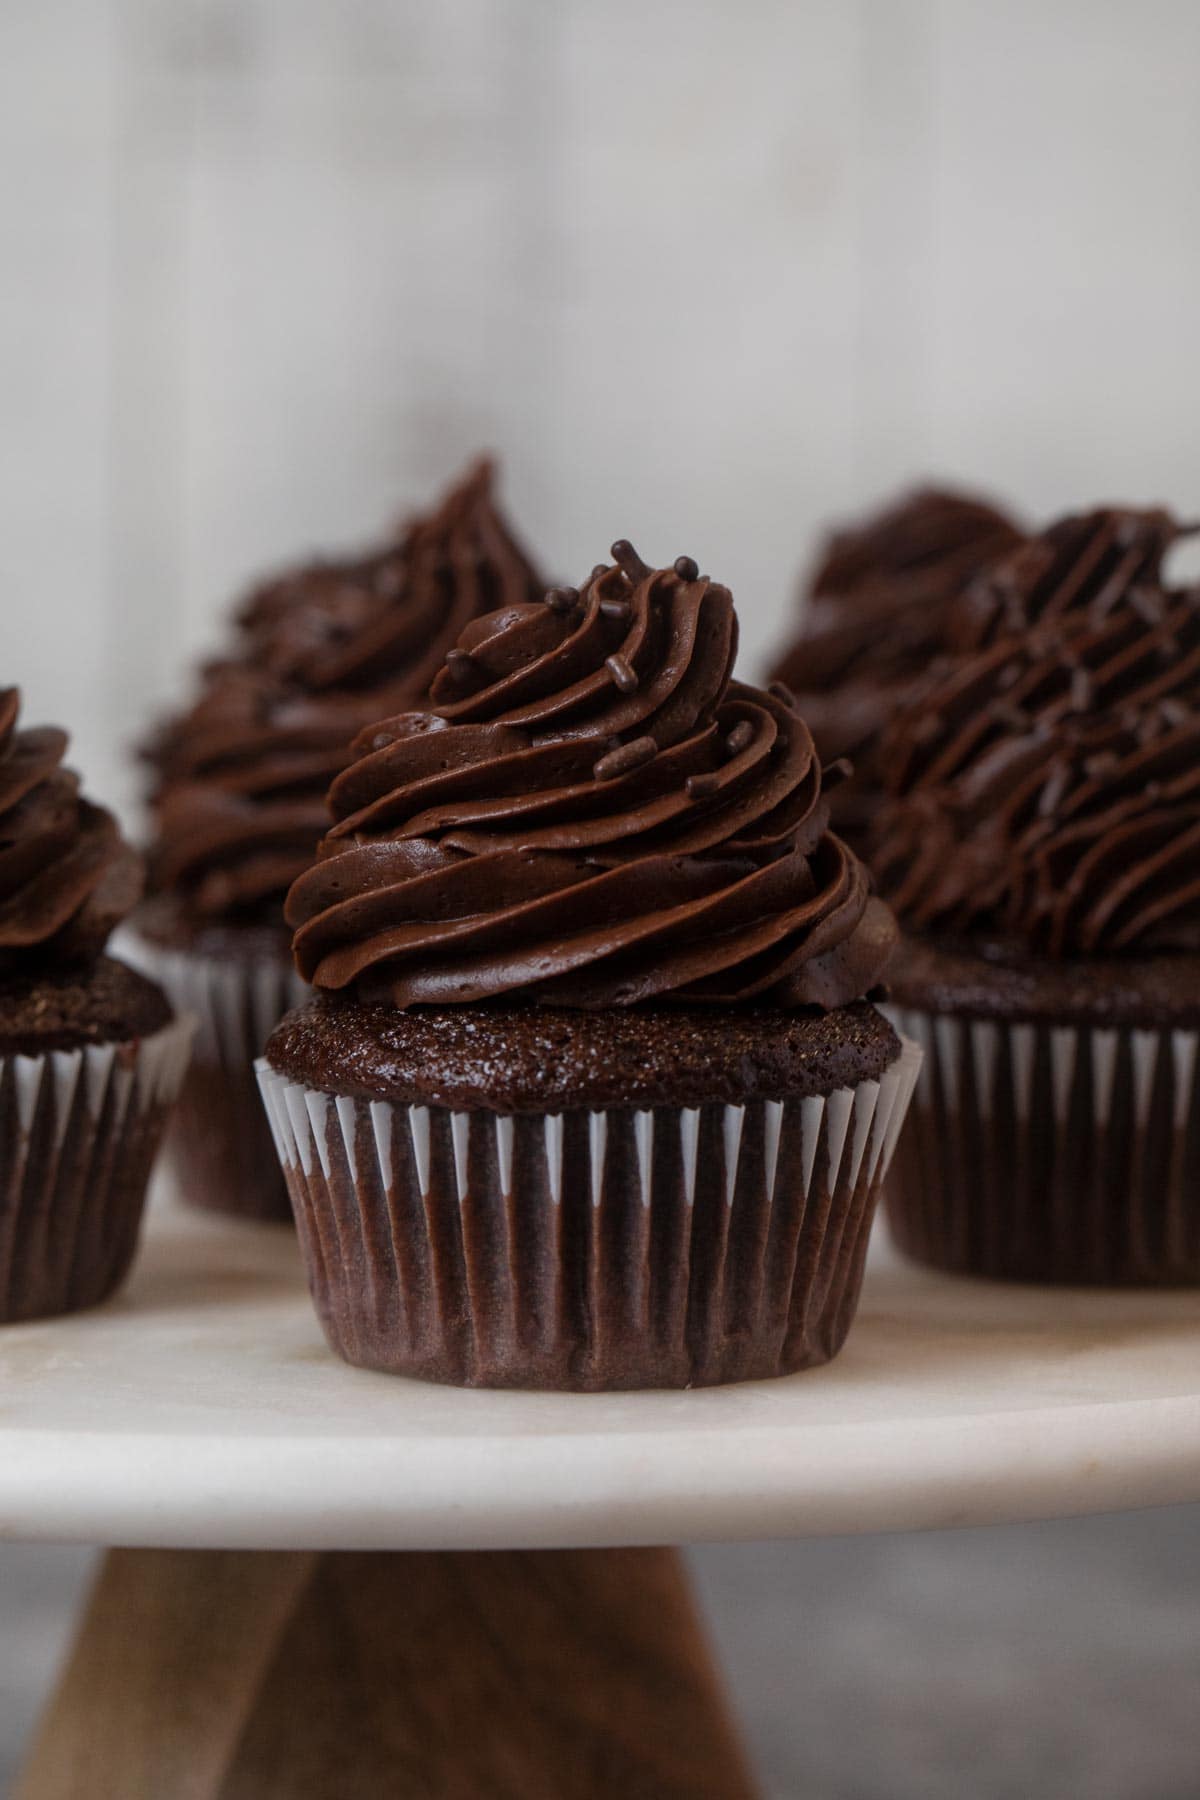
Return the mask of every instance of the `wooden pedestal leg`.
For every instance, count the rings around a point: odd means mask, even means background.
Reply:
[[[329,1554],[115,1551],[106,1558],[60,1686],[41,1725],[14,1800],[359,1800],[744,1800],[754,1794],[677,1554],[666,1549],[553,1552]]]

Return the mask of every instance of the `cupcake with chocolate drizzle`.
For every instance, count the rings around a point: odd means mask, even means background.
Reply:
[[[103,1301],[124,1279],[134,1257],[149,1171],[187,1059],[191,1024],[176,1021],[162,989],[104,953],[111,931],[136,902],[142,887],[141,860],[122,838],[112,814],[80,795],[78,776],[63,766],[68,735],[53,727],[19,728],[19,691],[0,689],[0,1183],[0,1324],[77,1310]]]
[[[950,622],[963,590],[979,571],[1020,544],[1023,534],[1010,518],[985,500],[947,490],[924,488],[908,493],[866,519],[832,532],[802,592],[800,626],[775,665],[774,675],[796,694],[824,763],[849,758],[853,772],[833,800],[833,822],[861,854],[884,784],[881,738],[895,711],[947,647]]]
[[[162,726],[146,754],[154,770],[151,898],[140,911],[126,951],[202,1019],[197,1051],[171,1140],[174,1166],[184,1196],[194,1203],[260,1218],[289,1218],[290,1210],[256,1094],[251,1064],[272,1027],[304,990],[293,970],[282,905],[291,882],[309,865],[329,820],[325,795],[359,729],[384,713],[418,703],[465,624],[483,611],[537,597],[544,587],[495,506],[491,464],[477,463],[432,511],[413,520],[395,540],[354,559],[315,562],[260,586],[239,613],[234,647],[205,670],[200,694],[188,709]]]
[[[854,855],[830,830],[821,762],[789,697],[733,680],[737,625],[731,595],[686,557],[655,571],[622,541],[582,586],[503,607],[467,626],[434,684],[431,709],[369,726],[329,794],[335,823],[287,900],[298,968],[318,994],[275,1029],[259,1068],[318,1309],[333,1348],[365,1366],[462,1384],[588,1389],[703,1384],[786,1373],[832,1357],[855,1311],[874,1198],[904,1111],[914,1060],[872,1004],[896,931]]]
[[[891,973],[900,1019],[928,1051],[913,1122],[889,1189],[891,1224],[902,1247],[925,1262],[986,1275],[1077,1283],[1192,1283],[1200,1281],[1200,1091],[1196,1059],[1200,989],[1200,590],[1171,587],[1161,565],[1182,530],[1165,512],[1108,508],[1062,520],[997,568],[970,594],[955,625],[964,651],[944,665],[895,727],[886,751],[893,793],[881,818],[875,868],[909,935]]]

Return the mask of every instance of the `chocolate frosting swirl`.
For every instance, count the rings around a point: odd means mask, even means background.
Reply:
[[[396,717],[361,734],[353,763],[330,789],[336,823],[287,901],[298,967],[318,985],[405,1007],[507,998],[578,1007],[626,1006],[663,997],[701,1003],[771,1002],[831,1009],[863,995],[879,980],[895,931],[889,912],[869,896],[864,870],[829,830],[821,767],[807,729],[786,697],[731,681],[738,630],[731,595],[683,556],[669,569],[650,570],[623,541],[582,586],[498,609],[467,627],[433,686],[433,711]]]
[[[153,886],[182,895],[189,911],[202,921],[277,919],[290,882],[309,864],[329,818],[325,798],[331,779],[345,765],[354,733],[376,718],[422,699],[447,650],[473,616],[539,595],[544,586],[494,506],[492,466],[481,461],[429,515],[414,520],[394,543],[352,561],[314,563],[257,589],[241,612],[234,652],[208,668],[197,702],[163,730],[148,754],[159,775],[153,801],[157,838],[152,859]]]
[[[981,567],[1022,543],[1021,532],[1008,518],[984,500],[928,487],[905,496],[857,526],[834,532],[809,580],[799,632],[776,672],[799,696],[868,677],[875,683],[888,683],[918,675],[945,646],[949,608]]]
[[[913,928],[1011,940],[1024,949],[1059,957],[1190,951],[1200,947],[1200,592],[1170,589],[1158,579],[1162,550],[1176,531],[1163,516],[1109,512],[1063,521],[1012,562],[1019,578],[992,579],[990,591],[1004,596],[1000,613],[974,612],[967,624],[984,646],[948,661],[895,726],[885,747],[893,794],[880,825],[876,872],[900,914]],[[1028,623],[1015,597],[1029,594]]]
[[[989,565],[972,579],[952,605],[943,641],[952,652],[978,648],[1001,636],[1018,634],[1039,621],[1123,604],[1131,592],[1143,587],[1162,588],[1164,555],[1186,531],[1167,510],[1106,507],[1066,516]]]
[[[905,496],[859,524],[832,534],[806,588],[799,631],[773,670],[798,696],[823,761],[848,756],[854,764],[854,778],[840,789],[833,804],[834,821],[849,832],[863,829],[884,781],[879,755],[880,739],[897,705],[945,647],[953,607],[968,580],[993,558],[1004,554],[1023,541],[1017,526],[985,500],[929,487]]]
[[[134,850],[123,840],[112,814],[82,797],[78,776],[61,765],[69,741],[65,732],[52,727],[18,728],[20,697],[17,688],[0,689],[0,977],[94,961],[100,955],[112,929],[135,906],[142,887],[142,863]]]

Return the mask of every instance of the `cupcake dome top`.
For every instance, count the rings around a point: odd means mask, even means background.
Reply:
[[[324,797],[356,731],[383,713],[420,701],[449,647],[474,615],[541,593],[542,583],[495,507],[492,465],[484,460],[469,471],[432,512],[411,522],[394,542],[355,560],[313,563],[259,588],[240,613],[233,654],[209,666],[197,702],[163,728],[147,755],[157,772],[153,806],[156,836],[150,864],[154,888],[178,894],[197,921],[278,920],[289,884],[308,863],[328,819]]]
[[[988,584],[1002,602],[990,615],[975,596],[963,632],[983,645],[948,661],[896,723],[886,747],[892,796],[880,824],[876,872],[904,922],[916,929],[1013,940],[1036,953],[1065,957],[1193,951],[1200,946],[1200,589],[1169,589],[1161,578],[1161,554],[1178,531],[1165,515],[1111,510],[1058,524]]]
[[[299,968],[318,986],[405,1006],[513,998],[560,1006],[610,1007],[660,999],[838,1007],[867,993],[879,981],[895,932],[889,912],[870,896],[862,865],[828,828],[828,804],[813,741],[785,690],[764,691],[731,680],[738,631],[731,594],[682,556],[667,569],[650,569],[624,541],[583,585],[503,607],[467,626],[434,684],[432,711],[387,719],[359,736],[356,761],[334,781],[329,797],[336,823],[322,843],[319,862],[296,881],[287,903]]]
[[[112,930],[136,904],[142,889],[142,861],[123,839],[112,813],[81,796],[79,776],[62,765],[69,739],[64,731],[53,727],[19,728],[20,694],[16,688],[0,689],[0,977],[28,974],[35,970],[86,964],[99,957]]]

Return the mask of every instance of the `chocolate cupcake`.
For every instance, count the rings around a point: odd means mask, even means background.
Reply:
[[[0,1324],[78,1310],[101,1302],[124,1280],[134,1256],[150,1168],[188,1057],[190,1021],[176,1021],[161,988],[103,953],[111,930],[136,902],[143,882],[140,858],[122,839],[111,813],[80,796],[78,776],[62,766],[68,736],[53,727],[19,729],[20,693],[0,690],[0,1193]]]
[[[833,824],[861,852],[883,788],[882,736],[895,711],[945,648],[953,610],[966,585],[982,567],[1021,543],[1020,529],[993,505],[969,496],[931,488],[912,492],[861,523],[833,533],[805,587],[799,630],[773,672],[797,695],[824,765],[848,757],[854,770],[832,799]]]
[[[957,628],[971,648],[945,665],[897,725],[886,746],[893,793],[881,820],[876,872],[909,932],[890,977],[899,1021],[927,1050],[911,1127],[889,1183],[889,1223],[904,1251],[943,1268],[1039,1282],[1174,1284],[1200,1281],[1200,1100],[1196,1058],[1200,986],[1200,593],[1166,586],[1161,559],[1179,531],[1167,515],[1109,509],[1062,521],[990,574],[972,595]]]
[[[274,1031],[259,1067],[319,1312],[332,1347],[354,1364],[461,1384],[586,1389],[705,1384],[786,1373],[833,1357],[853,1318],[876,1193],[904,1112],[915,1060],[866,998],[879,983],[896,931],[854,856],[830,830],[820,762],[790,700],[731,680],[737,630],[731,595],[686,558],[652,571],[622,542],[581,588],[502,608],[466,628],[434,685],[432,711],[395,717],[365,731],[330,796],[336,823],[287,901],[299,968],[319,994]]]
[[[330,780],[345,765],[355,732],[384,713],[418,702],[465,624],[478,614],[539,595],[543,585],[495,508],[490,463],[473,468],[431,514],[415,519],[395,541],[352,561],[315,563],[260,587],[242,610],[234,653],[209,667],[195,705],[163,727],[148,753],[156,774],[151,872],[153,892],[122,948],[201,1020],[196,1052],[170,1141],[174,1169],[184,1197],[195,1204],[260,1219],[289,1219],[290,1208],[255,1087],[252,1064],[275,1023],[306,991],[293,969],[282,907],[289,885],[310,862],[329,819],[325,799]]]

